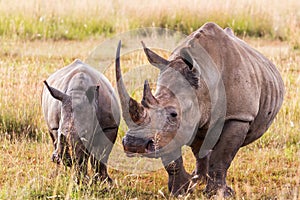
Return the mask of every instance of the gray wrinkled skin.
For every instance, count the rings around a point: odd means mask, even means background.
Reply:
[[[112,87],[108,80],[99,72],[79,60],[75,60],[73,63],[53,73],[44,83],[49,87],[44,87],[42,95],[42,104],[44,116],[54,145],[54,152],[52,156],[53,161],[59,164],[61,161],[65,166],[70,166],[75,163],[76,177],[78,181],[82,178],[87,178],[87,164],[89,157],[95,173],[94,180],[106,181],[112,182],[108,175],[106,164],[117,135],[120,117],[118,104]]]
[[[153,96],[147,82],[145,82],[143,101],[139,103],[129,97],[122,80],[119,60],[116,58],[116,76],[118,83],[118,88],[124,117],[129,129],[123,140],[124,149],[128,155],[140,154],[150,157],[161,158],[169,177],[168,185],[170,192],[174,195],[184,194],[189,191],[191,181],[200,180],[207,182],[205,193],[209,196],[218,193],[224,196],[230,196],[234,194],[233,190],[226,184],[227,171],[239,148],[249,144],[262,136],[267,130],[273,121],[282,104],[284,95],[284,87],[282,79],[274,64],[258,52],[236,37],[229,28],[223,29],[213,23],[207,23],[189,36],[172,54],[167,61],[144,46],[145,53],[150,63],[161,70],[157,83],[157,90]],[[196,167],[192,176],[185,171],[181,154],[182,145],[190,145],[196,159]],[[220,134],[216,136],[213,131],[209,132],[211,126],[222,120]],[[179,74],[189,83],[189,87],[181,80]],[[218,117],[212,116],[212,112],[216,112]],[[215,111],[211,110],[215,105]],[[204,147],[204,151],[199,150]]]

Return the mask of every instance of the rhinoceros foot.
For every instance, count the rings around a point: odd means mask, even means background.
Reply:
[[[235,193],[233,189],[226,185],[221,186],[219,185],[212,185],[208,184],[204,192],[205,195],[210,198],[213,196],[215,196],[223,198],[233,197],[235,194]]]
[[[61,163],[61,159],[57,152],[55,150],[52,154],[51,160],[53,160],[51,161],[57,164],[60,164]]]
[[[75,174],[77,175],[73,176],[73,181],[78,185],[89,185],[90,181],[90,177],[87,175],[83,175]]]
[[[66,151],[63,155],[62,160],[64,165],[68,167],[71,167],[73,162],[72,161],[71,155],[67,152]]]
[[[56,152],[58,151],[54,151],[52,154],[52,158],[51,156],[52,162],[53,162],[59,165],[62,162],[65,166],[70,167],[72,166],[72,159],[70,155],[71,154],[65,153],[64,153],[62,157],[59,153]]]
[[[193,191],[194,185],[195,184],[192,180],[190,175],[188,174],[177,174],[179,175],[175,175],[169,176],[169,180],[168,184],[169,190],[170,190],[172,195],[176,197],[180,195],[185,195]]]
[[[206,184],[207,182],[207,176],[206,174],[202,172],[197,172],[195,169],[192,173],[192,180],[194,183],[199,182],[202,184]]]
[[[104,176],[98,173],[94,175],[93,180],[93,184],[102,183],[102,182],[106,182],[110,185],[114,184],[113,183],[113,181],[108,175]]]

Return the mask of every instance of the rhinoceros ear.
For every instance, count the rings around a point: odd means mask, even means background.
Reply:
[[[223,30],[228,34],[226,35],[229,35],[233,37],[235,36],[233,30],[230,28],[228,27]]]
[[[62,92],[61,91],[54,88],[48,85],[48,84],[45,79],[44,83],[49,91],[51,95],[51,96],[60,101],[64,101],[68,99],[69,97],[70,96]]]
[[[165,69],[169,63],[169,61],[165,59],[149,49],[149,48],[146,47],[143,41],[141,41],[144,51],[147,57],[149,62],[154,66],[160,69],[161,71]]]
[[[188,66],[189,70],[190,70],[199,76],[201,74],[201,70],[199,66],[196,61],[195,61],[191,55],[190,51],[189,53],[189,48],[182,48],[180,51],[180,56],[184,63]]]
[[[180,55],[185,64],[189,67],[190,70],[194,69],[193,68],[193,62],[194,64],[193,60],[188,52],[188,51],[185,50],[187,49],[183,49],[180,51]]]
[[[99,84],[98,86],[90,86],[86,92],[86,95],[90,103],[94,100],[98,93],[99,88]]]
[[[190,84],[196,88],[198,88],[199,80],[200,75],[201,77],[201,70],[198,64],[193,57],[192,57],[188,47],[186,48],[182,48],[180,51],[180,56],[182,60],[182,61],[188,66],[183,69],[183,74],[186,79]]]

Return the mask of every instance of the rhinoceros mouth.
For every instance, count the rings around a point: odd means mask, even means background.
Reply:
[[[125,136],[122,141],[124,151],[128,157],[136,157],[140,156],[147,157],[155,157],[157,150],[158,152],[158,147],[155,143],[154,139],[150,138],[151,139],[145,139],[137,138],[130,136]]]

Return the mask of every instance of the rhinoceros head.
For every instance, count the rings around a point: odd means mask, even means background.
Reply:
[[[86,90],[84,95],[69,95],[59,90],[48,85],[48,84],[45,80],[44,83],[49,91],[52,97],[60,101],[61,101],[61,116],[58,131],[70,141],[70,138],[74,142],[78,142],[80,141],[89,145],[85,142],[89,142],[93,134],[92,133],[96,130],[97,122],[95,111],[93,105],[97,99],[97,91],[99,86],[91,86]],[[79,90],[75,92],[80,92]]]
[[[120,42],[117,50],[116,61],[116,72],[117,86],[123,113],[123,117],[129,129],[122,141],[124,149],[128,156],[139,154],[149,157],[160,157],[179,148],[190,141],[197,120],[199,120],[199,116],[194,115],[197,99],[194,93],[194,98],[188,93],[193,93],[198,86],[198,80],[196,72],[188,60],[179,56],[171,61],[164,59],[146,47],[142,41],[146,56],[151,64],[160,69],[160,74],[157,83],[157,89],[155,95],[152,94],[150,86],[147,80],[144,83],[143,97],[141,103],[139,103],[129,96],[123,83],[120,65]],[[188,130],[192,134],[188,135],[181,134]],[[185,98],[188,96],[192,98]]]

